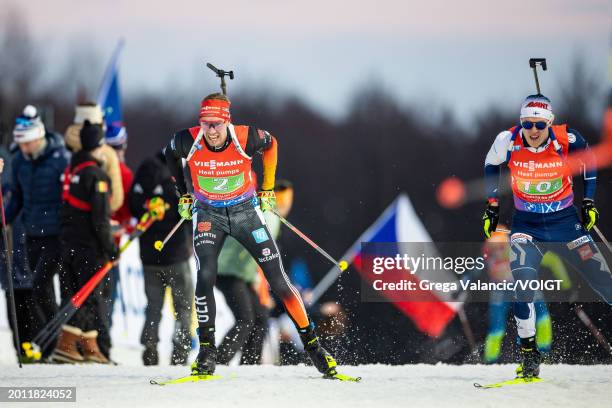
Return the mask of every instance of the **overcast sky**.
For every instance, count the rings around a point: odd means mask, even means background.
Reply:
[[[89,44],[104,65],[120,36],[127,42],[121,61],[121,82],[126,94],[139,90],[165,90],[170,84],[182,92],[190,88],[205,95],[217,85],[203,68],[204,61],[209,61],[220,67],[236,70],[236,80],[230,84],[230,90],[272,87],[300,95],[311,105],[332,115],[342,114],[355,90],[366,83],[376,83],[392,92],[402,101],[418,103],[426,111],[444,104],[450,106],[464,119],[490,104],[503,102],[510,108],[518,107],[523,96],[534,91],[533,78],[527,63],[529,57],[547,56],[550,69],[541,79],[544,94],[556,97],[554,85],[567,75],[570,62],[577,56],[584,58],[604,89],[612,23],[612,2],[608,0],[535,0],[390,1],[311,0],[307,2],[272,0],[238,0],[216,1],[190,0],[151,1],[93,0],[20,0],[18,8],[25,17],[38,44],[45,44],[51,69],[61,69],[68,49],[76,44]],[[0,14],[11,4],[14,0],[0,0]]]

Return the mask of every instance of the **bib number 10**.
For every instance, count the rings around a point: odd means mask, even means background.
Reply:
[[[550,194],[560,189],[562,185],[562,180],[560,179],[550,181],[543,181],[535,182],[522,180],[519,182],[522,187],[521,190],[526,193],[531,194]]]

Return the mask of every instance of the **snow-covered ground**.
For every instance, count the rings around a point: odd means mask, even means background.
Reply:
[[[164,309],[160,332],[160,360],[162,365],[158,367],[142,367],[139,338],[144,320],[143,310],[146,303],[136,245],[121,260],[121,289],[124,293],[125,307],[115,307],[112,356],[119,366],[79,365],[26,365],[21,370],[17,367],[6,320],[5,300],[0,290],[0,386],[71,386],[77,388],[77,403],[53,403],[52,406],[114,407],[196,407],[201,408],[243,406],[256,407],[310,408],[333,407],[511,407],[612,407],[612,366],[543,366],[542,375],[547,382],[498,389],[478,390],[471,384],[498,382],[512,377],[515,366],[505,365],[483,366],[416,365],[396,366],[375,365],[342,367],[341,372],[364,378],[360,383],[344,383],[321,379],[314,367],[241,366],[219,367],[217,372],[224,378],[210,382],[173,385],[161,387],[148,384],[151,378],[174,378],[188,374],[188,368],[168,366],[174,322],[169,304]],[[221,294],[217,294],[217,333],[218,341],[233,322],[233,317]],[[18,403],[17,407],[47,405],[40,403]]]
[[[279,407],[503,407],[610,407],[612,399],[612,366],[571,366],[565,365],[543,366],[542,375],[547,382],[496,389],[480,390],[473,387],[474,382],[486,383],[509,379],[515,367],[508,365],[466,365],[462,366],[436,365],[411,365],[399,366],[371,365],[342,367],[344,373],[364,377],[360,383],[345,383],[320,379],[313,367],[241,366],[219,367],[217,371],[223,379],[207,382],[173,385],[161,387],[148,384],[151,378],[167,378],[183,376],[188,372],[187,367],[143,367],[140,363],[140,350],[120,346],[113,352],[120,366],[79,365],[31,365],[18,369],[11,349],[3,346],[8,342],[8,331],[0,331],[0,386],[75,386],[77,390],[77,403],[54,403],[53,406],[124,407],[231,407],[236,406]],[[26,407],[27,403],[19,403],[18,407]]]

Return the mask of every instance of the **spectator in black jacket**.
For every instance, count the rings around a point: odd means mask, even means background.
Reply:
[[[145,347],[143,354],[143,364],[148,365],[158,365],[157,345],[159,341],[159,326],[166,287],[171,288],[176,318],[176,327],[173,342],[174,347],[171,357],[171,365],[186,365],[191,345],[190,329],[192,316],[192,304],[194,293],[193,282],[188,259],[191,255],[191,234],[190,225],[184,224],[167,243],[161,252],[154,248],[155,241],[162,240],[180,219],[177,209],[178,198],[172,177],[166,166],[164,154],[160,153],[154,157],[145,160],[137,170],[128,199],[131,213],[139,218],[154,205],[159,205],[160,200],[168,205],[163,219],[154,223],[140,238],[140,251],[144,272],[145,291],[148,301],[144,326],[140,341]]]
[[[118,256],[118,249],[112,237],[110,221],[110,179],[93,156],[103,143],[104,133],[100,125],[93,125],[86,121],[80,132],[82,149],[73,156],[69,167],[64,174],[64,202],[61,214],[61,237],[63,263],[66,271],[66,280],[61,284],[69,286],[72,294],[85,285],[89,279],[109,261],[115,261]],[[107,306],[103,299],[100,283],[91,293],[77,312],[63,328],[53,357],[55,361],[71,363],[87,361],[108,364],[109,360],[101,353],[97,343],[98,327],[106,322]]]
[[[59,242],[60,224],[59,214],[62,203],[62,190],[61,177],[68,162],[68,153],[60,136],[46,131],[43,123],[34,106],[28,105],[17,119],[13,133],[15,142],[19,149],[11,163],[12,177],[10,197],[6,210],[6,221],[10,224],[21,214],[21,220],[25,229],[27,259],[33,275],[32,300],[32,308],[29,312],[33,315],[34,327],[29,331],[34,334],[38,333],[46,323],[54,317],[58,310],[53,282],[53,276],[60,271],[61,253]],[[54,344],[50,344],[49,348],[42,350],[44,359],[53,349]],[[28,316],[20,316],[23,320],[27,320]]]

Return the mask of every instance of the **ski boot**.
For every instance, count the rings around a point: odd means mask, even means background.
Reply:
[[[189,330],[178,330],[175,335],[173,342],[173,349],[170,362],[171,365],[185,365],[188,363],[188,359],[191,348],[191,336]]]
[[[159,364],[159,356],[158,351],[156,345],[146,345],[142,355],[143,365],[146,366],[155,366]]]
[[[337,364],[334,358],[321,346],[314,330],[314,324],[311,323],[310,325],[302,329],[298,329],[304,348],[316,369],[326,377],[332,377],[337,374],[336,368]]]
[[[195,361],[191,364],[191,375],[199,376],[204,375],[211,375],[215,372],[217,350],[214,343],[208,342],[200,342],[200,349]]]
[[[526,378],[524,379],[537,378],[539,375],[540,370],[539,368],[542,358],[536,343],[535,337],[531,337],[529,338],[521,338],[521,352],[522,360],[521,364],[517,367],[516,372],[517,378]]]
[[[175,346],[175,347],[172,352],[170,362],[171,365],[186,365],[188,360],[188,357],[190,349],[187,347],[180,345],[179,346]]]

